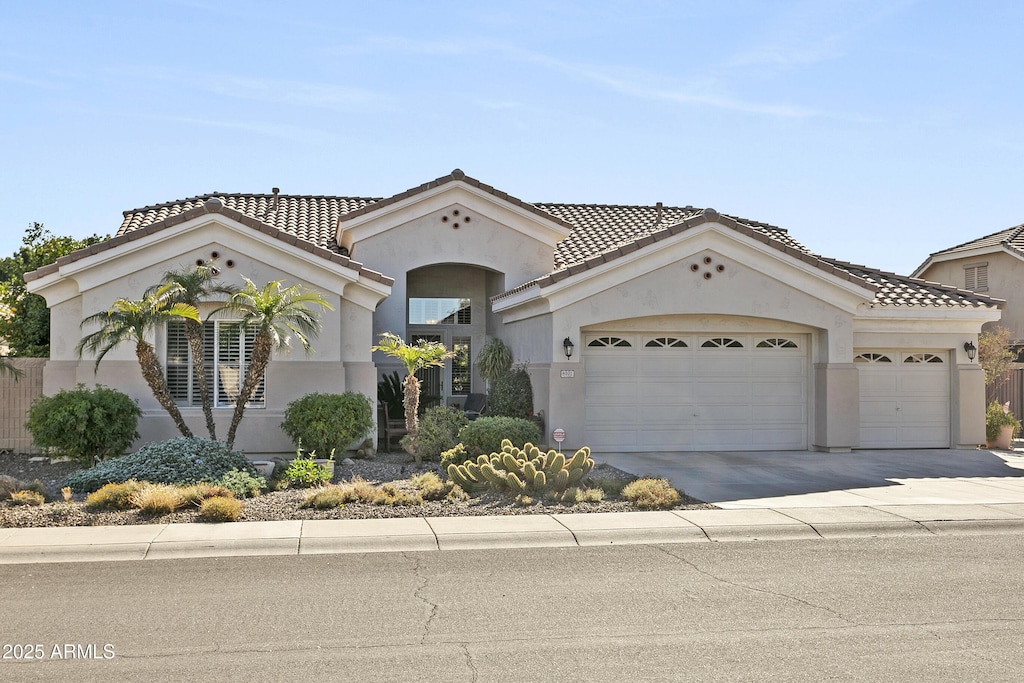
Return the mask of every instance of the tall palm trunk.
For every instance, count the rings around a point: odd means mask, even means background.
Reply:
[[[143,376],[158,402],[168,413],[181,433],[187,437],[193,437],[193,433],[185,423],[176,403],[170,393],[158,358],[152,346],[147,342],[139,340],[136,345],[136,354]]]
[[[272,351],[272,339],[268,333],[258,333],[254,341],[253,349],[249,364],[246,368],[243,382],[236,399],[235,406],[227,438],[227,444],[229,448],[233,448],[237,428],[242,419],[246,405],[257,389],[267,367]]]
[[[409,441],[409,445],[405,450],[414,455],[416,466],[421,464],[422,460],[418,447],[418,410],[420,391],[419,380],[411,371],[406,377],[403,383],[405,418]]]
[[[212,394],[206,374],[203,337],[203,329],[200,323],[185,319],[185,332],[192,354],[194,370],[196,372],[200,391],[202,406],[210,439],[216,441],[216,428],[213,416],[213,403]]]

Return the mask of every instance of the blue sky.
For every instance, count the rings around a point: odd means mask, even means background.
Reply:
[[[907,274],[935,250],[1024,222],[1021,160],[1024,156],[1024,3],[916,1],[709,2],[705,1],[304,2],[165,1],[92,3],[0,0],[0,87],[2,158],[0,166],[0,255],[14,252],[28,223],[39,221],[58,234],[114,233],[126,209],[217,191],[389,196],[458,168],[525,201],[705,206],[780,226],[819,254]]]

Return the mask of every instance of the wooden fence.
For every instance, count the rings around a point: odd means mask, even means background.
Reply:
[[[1009,379],[997,388],[987,387],[986,394],[986,404],[994,400],[1000,403],[1010,402],[1010,411],[1019,418],[1024,417],[1024,367],[1012,369]]]
[[[31,436],[24,426],[28,411],[34,400],[43,395],[43,369],[47,358],[14,358],[7,361],[24,374],[17,379],[7,372],[0,375],[0,451],[31,453],[40,452],[33,446]]]

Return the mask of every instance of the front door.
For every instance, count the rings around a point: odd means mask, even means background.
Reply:
[[[471,392],[470,337],[453,334],[449,331],[420,333],[413,331],[410,342],[414,344],[421,340],[441,343],[450,351],[454,352],[453,357],[445,361],[444,366],[436,366],[422,369],[415,374],[421,383],[420,406],[421,410],[434,405],[447,405],[453,402],[461,404],[467,394]]]

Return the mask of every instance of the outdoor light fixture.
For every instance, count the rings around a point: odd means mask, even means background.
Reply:
[[[574,346],[572,340],[568,337],[566,337],[563,342],[563,346],[564,350],[567,360],[571,358],[573,352]]]
[[[968,356],[969,360],[973,361],[976,358],[977,348],[973,342],[969,341],[964,344],[963,347]]]

